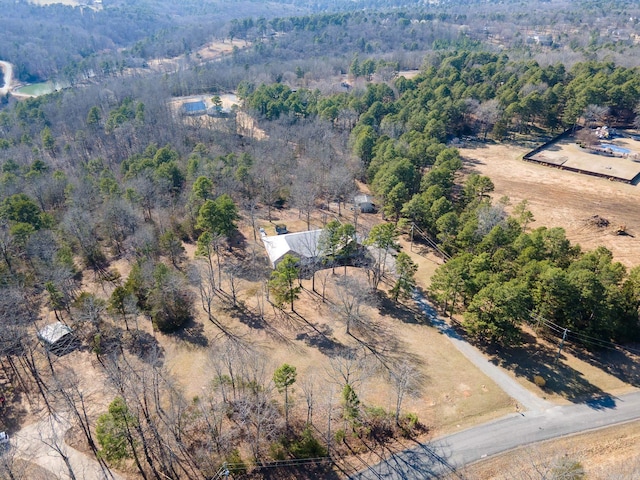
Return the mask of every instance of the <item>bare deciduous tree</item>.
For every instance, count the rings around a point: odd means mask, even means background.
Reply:
[[[362,307],[373,304],[373,298],[368,285],[357,277],[350,277],[344,276],[339,278],[336,282],[337,287],[335,292],[336,296],[335,310],[343,317],[346,325],[346,333],[350,335],[352,326],[362,323],[365,319],[364,313]]]
[[[389,372],[392,387],[396,395],[395,420],[398,424],[402,405],[405,396],[416,396],[420,394],[423,377],[415,365],[405,359],[392,366]]]

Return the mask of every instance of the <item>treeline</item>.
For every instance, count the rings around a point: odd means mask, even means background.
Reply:
[[[318,93],[298,88],[294,93],[288,86],[280,84],[258,86],[244,81],[238,92],[247,99],[247,104],[269,118],[292,112],[301,116],[317,114],[336,123],[350,110],[360,118],[352,134],[356,152],[368,167],[377,155],[374,167],[394,148],[396,156],[405,156],[418,168],[432,164],[435,157],[426,153],[429,143],[440,143],[453,136],[476,134],[502,139],[512,134],[543,130],[553,133],[575,125],[579,118],[599,112],[600,119],[630,125],[636,118],[635,110],[640,92],[640,82],[637,68],[619,67],[610,62],[583,62],[568,70],[561,64],[542,66],[535,62],[512,62],[507,55],[465,51],[458,53],[441,53],[428,56],[425,70],[411,80],[401,77],[390,86],[382,84],[367,85],[365,89],[318,99]],[[392,63],[366,60],[361,62],[356,58],[350,66],[354,75],[373,74],[397,67]]]
[[[19,80],[33,82],[54,77],[63,78],[66,69],[74,69],[73,65],[83,65],[85,75],[92,69],[98,71],[99,60],[94,59],[96,52],[121,48],[171,25],[164,19],[141,10],[111,10],[97,11],[70,7],[59,4],[40,6],[25,2],[1,1],[0,22],[4,26],[0,32],[0,41],[3,46],[1,54],[3,60],[13,63],[15,67],[14,74]]]
[[[529,233],[524,231],[522,219],[494,213],[498,208],[485,200],[474,213],[467,215],[465,229],[474,233],[473,244],[455,254],[453,258],[437,270],[429,290],[431,297],[449,312],[464,312],[464,326],[472,337],[485,341],[512,344],[520,339],[521,325],[530,324],[558,334],[561,327],[577,333],[577,341],[592,349],[607,347],[609,341],[621,342],[636,341],[640,336],[638,313],[640,293],[640,268],[636,267],[629,272],[618,262],[613,262],[611,252],[602,246],[591,252],[582,252],[579,247],[570,244],[561,228],[548,229],[543,226]],[[480,228],[488,213],[493,214],[497,224],[484,234]]]
[[[434,277],[431,293],[445,308],[465,311],[465,324],[471,334],[489,341],[511,342],[518,335],[521,322],[538,315],[564,327],[580,331],[597,339],[623,341],[637,338],[640,332],[638,321],[638,268],[628,272],[621,264],[612,262],[611,253],[602,248],[586,254],[571,246],[560,229],[541,229],[526,234],[526,228],[531,219],[525,203],[516,207],[519,218],[507,217],[503,205],[491,203],[487,195],[494,188],[489,178],[471,174],[462,186],[457,184],[462,163],[456,150],[445,146],[444,142],[452,137],[465,134],[492,135],[499,138],[519,132],[542,128],[549,132],[572,126],[580,119],[598,112],[608,122],[628,122],[633,119],[640,92],[636,71],[604,63],[591,62],[577,65],[567,72],[562,65],[542,67],[534,63],[512,63],[503,55],[464,52],[431,59],[431,66],[413,80],[397,79],[393,89],[385,85],[370,85],[365,92],[333,97],[340,111],[351,107],[360,119],[351,134],[354,152],[363,160],[372,189],[384,200],[384,212],[396,221],[405,218],[413,222],[453,257]]]
[[[93,78],[118,75],[127,67],[141,67],[151,58],[170,58],[194,51],[211,39],[226,37],[225,23],[236,17],[272,16],[276,13],[262,2],[253,1],[235,2],[148,2],[104,2],[104,8],[73,7],[60,4],[41,6],[26,2],[3,0],[0,4],[0,23],[4,26],[0,32],[1,58],[15,65],[14,75],[22,81],[33,82],[54,79],[71,84]],[[301,13],[300,9],[283,5],[279,15]]]
[[[237,297],[240,283],[268,278],[262,246],[247,242],[237,231],[239,217],[255,230],[258,209],[269,218],[271,211],[285,204],[297,208],[307,220],[320,204],[350,201],[361,164],[347,152],[348,135],[320,117],[283,116],[269,124],[269,137],[259,140],[238,136],[234,118],[219,121],[216,128],[173,114],[164,85],[133,80],[125,84],[114,81],[97,88],[69,90],[22,102],[1,112],[0,176],[0,373],[19,386],[11,392],[27,392],[34,403],[43,402],[51,413],[70,407],[73,421],[105,470],[110,466],[128,464],[144,478],[194,478],[214,476],[224,461],[231,463],[236,473],[268,460],[323,456],[328,448],[339,455],[346,451],[343,440],[359,435],[368,440],[412,434],[420,428],[417,417],[401,415],[401,398],[417,381],[412,371],[392,372],[398,399],[395,413],[366,405],[358,398],[364,375],[372,375],[371,356],[357,349],[338,353],[327,382],[341,392],[341,403],[321,404],[317,377],[299,378],[298,401],[309,415],[288,416],[287,390],[295,381],[295,368],[277,376],[262,352],[233,335],[219,310],[226,307],[257,321],[264,312],[247,312]],[[72,327],[81,347],[90,350],[114,400],[95,425],[82,403],[83,387],[73,373],[59,371],[55,356],[49,356],[34,336],[43,308]],[[196,398],[187,399],[163,366],[162,350],[147,330],[149,324],[162,333],[181,332],[188,342],[211,347],[212,386]],[[200,313],[229,340],[212,343],[195,328],[183,329]],[[390,293],[396,298],[404,297],[412,287],[413,265],[405,259],[404,272]],[[372,238],[386,258],[396,230],[387,228],[390,240]],[[346,322],[355,331],[367,321],[352,312]],[[124,259],[131,268],[127,275],[113,267],[113,262]],[[196,259],[187,259],[184,243],[196,244]],[[380,282],[379,262],[368,272]],[[93,292],[84,286],[92,280],[103,288]],[[5,472],[16,473],[17,465],[0,465]],[[342,420],[339,425],[325,424],[325,417]],[[333,244],[344,243],[345,227]],[[347,294],[359,293],[350,282]]]
[[[534,56],[544,63],[549,59],[571,62],[608,56],[622,62],[635,54],[633,36],[637,31],[637,22],[628,19],[640,16],[636,5],[613,1],[610,8],[600,9],[600,21],[594,23],[592,11],[563,1],[534,3],[526,12],[516,12],[511,2],[499,3],[469,2],[463,14],[455,4],[423,5],[407,7],[403,2],[364,2],[376,7],[363,10],[354,2],[330,2],[326,5],[315,4],[311,6],[282,1],[276,11],[263,3],[248,0],[240,2],[135,2],[105,2],[102,10],[54,5],[42,7],[23,2],[5,4],[0,19],[6,27],[0,34],[3,46],[2,58],[16,64],[16,76],[23,81],[55,79],[67,85],[121,75],[133,68],[145,68],[150,59],[187,55],[183,66],[194,68],[201,84],[203,74],[220,76],[220,65],[202,64],[202,59],[192,54],[211,39],[243,39],[254,44],[249,50],[235,52],[232,62],[227,62],[223,69],[245,68],[276,61],[294,71],[297,66],[317,77],[328,72],[323,65],[332,57],[331,74],[345,72],[354,55],[384,57],[388,61],[398,62],[401,68],[416,68],[425,52],[455,47],[468,48],[481,44],[492,50],[496,44],[504,45],[522,58]],[[549,37],[552,45],[542,47],[534,41],[534,33]],[[281,68],[267,81],[280,80],[286,71]],[[197,91],[183,83],[179,86],[181,91]],[[28,32],[30,42],[23,42],[20,36]],[[590,25],[590,32],[585,33],[584,24]]]

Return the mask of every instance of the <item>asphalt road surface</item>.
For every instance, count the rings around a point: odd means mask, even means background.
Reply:
[[[462,339],[435,311],[422,296],[415,298],[434,326],[441,330],[460,351],[481,370],[491,378],[523,407],[526,411],[509,415],[491,422],[440,438],[393,455],[388,459],[351,477],[358,480],[371,479],[430,479],[457,472],[464,466],[487,457],[522,446],[567,435],[640,419],[640,391],[615,398],[606,394],[581,404],[565,406],[556,406],[536,396],[524,388],[497,366],[493,365],[482,353]]]
[[[542,411],[513,414],[498,420],[437,439],[432,442],[398,453],[387,460],[352,477],[356,479],[425,479],[436,478],[446,473],[455,472],[463,466],[493,455],[521,446],[555,438],[639,419],[640,415],[640,391],[615,398],[607,396],[583,404],[566,406],[558,406]]]
[[[486,356],[475,347],[470,344],[465,340],[443,319],[439,316],[435,310],[422,295],[417,294],[413,297],[417,304],[425,314],[433,326],[439,329],[464,356],[470,361],[480,370],[489,377],[521,406],[525,410],[535,411],[544,410],[553,406],[553,404],[545,400],[538,397],[518,383],[514,378],[510,376],[501,368],[490,362]]]

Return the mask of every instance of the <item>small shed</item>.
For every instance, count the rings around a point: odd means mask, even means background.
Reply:
[[[56,322],[45,326],[45,327],[38,331],[37,336],[47,349],[57,354],[61,353],[65,353],[66,350],[70,348],[73,340],[73,332],[71,328],[60,322]]]
[[[207,114],[207,109],[206,104],[202,101],[196,101],[194,102],[186,102],[182,104],[182,111],[185,115],[189,115],[193,116]]]
[[[361,213],[375,213],[376,209],[376,205],[375,205],[373,197],[369,195],[365,194],[359,194],[354,197],[354,206],[359,209]]]

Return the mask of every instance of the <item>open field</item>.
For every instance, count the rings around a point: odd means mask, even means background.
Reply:
[[[213,40],[202,47],[195,53],[196,57],[206,61],[215,59],[233,52],[234,47],[238,48],[238,49],[250,46],[250,42],[238,40],[221,39],[223,40]]]
[[[540,226],[564,228],[570,241],[581,245],[583,249],[590,250],[602,245],[612,251],[615,259],[628,267],[636,266],[640,257],[640,242],[636,236],[640,235],[640,191],[637,186],[551,168],[522,160],[522,156],[531,149],[516,145],[496,145],[477,142],[459,149],[465,160],[465,171],[490,176],[495,186],[493,197],[497,199],[504,195],[509,196],[512,206],[526,199],[536,220],[529,228],[536,228]],[[610,221],[610,227],[599,227],[590,221],[595,214]],[[629,235],[615,235],[615,228],[625,225]]]
[[[332,360],[345,348],[357,349],[370,359],[373,367],[357,390],[364,405],[377,406],[393,412],[395,396],[383,364],[401,360],[409,361],[422,377],[422,390],[414,397],[406,397],[402,411],[415,413],[428,428],[422,440],[453,432],[518,411],[515,402],[474,366],[436,329],[431,326],[410,301],[398,306],[381,294],[378,307],[366,307],[367,322],[348,336],[341,316],[332,305],[337,303],[336,280],[346,273],[350,277],[365,277],[361,269],[339,267],[334,274],[327,270],[316,273],[316,291],[326,282],[326,302],[312,290],[311,279],[305,279],[295,314],[282,314],[261,300],[265,281],[243,278],[238,298],[244,309],[231,309],[228,297],[220,296],[214,318],[240,341],[258,348],[269,359],[269,372],[285,362],[297,367],[300,380],[313,375],[320,394],[315,418],[321,430],[326,423],[328,398],[332,399],[335,418],[339,419],[339,386],[329,375]],[[554,213],[546,188],[558,194],[572,192],[569,214],[587,217],[594,212],[580,210],[581,186],[589,193],[592,183],[607,188],[607,200],[617,194],[633,204],[635,190],[633,186],[546,168],[519,160],[520,151],[512,147],[491,145],[484,148],[462,149],[468,168],[489,175],[496,185],[495,195],[509,194],[513,203],[527,197],[538,221],[535,225],[549,225]],[[530,346],[537,355],[532,356],[527,346],[495,357],[494,361],[505,367],[513,377],[542,397],[556,403],[579,402],[592,395],[617,395],[628,391],[630,387],[623,377],[603,371],[596,361],[566,350],[558,367],[550,366],[550,358],[556,347],[552,340],[539,342],[533,337]],[[140,317],[139,324],[159,346],[165,365],[175,376],[188,398],[199,396],[210,388],[213,375],[210,357],[216,354],[224,335],[201,311],[198,302],[196,319],[182,332],[171,335],[154,333],[148,320]],[[241,247],[224,256],[243,258],[247,263],[254,255],[263,280],[268,274],[265,251],[260,240],[255,242],[249,221],[246,217],[240,223]],[[256,225],[273,235],[275,223],[285,223],[291,232],[306,230],[306,221],[293,210],[274,210],[270,221],[264,208],[256,212]],[[416,245],[411,250],[406,237],[399,242],[419,266],[417,277],[419,285],[424,288],[441,260]],[[99,368],[90,352],[75,352],[64,360],[83,365],[83,371],[88,377]],[[317,210],[312,217],[311,228],[320,227],[337,215],[337,205],[331,205],[331,211]],[[92,282],[93,275],[87,274],[83,289],[108,297],[111,287]],[[292,414],[302,419],[307,411],[303,395],[297,388],[293,398]],[[381,221],[381,216],[363,214],[358,217],[359,228],[364,230]],[[96,391],[96,414],[111,401],[112,393]],[[544,374],[548,387],[541,391],[531,382],[533,373]],[[111,264],[126,278],[130,267],[126,259]],[[186,258],[193,260],[195,247],[185,243]],[[353,221],[352,212],[343,210],[341,221]],[[610,204],[597,213],[612,218]],[[508,173],[514,176],[514,182],[521,189],[513,191]],[[567,187],[568,179],[575,179],[574,191]],[[230,288],[226,280],[222,283],[227,293]],[[558,175],[565,179],[565,184],[552,176]],[[629,206],[628,216],[637,213]],[[527,194],[533,192],[536,203]],[[614,239],[628,239],[610,235]]]

